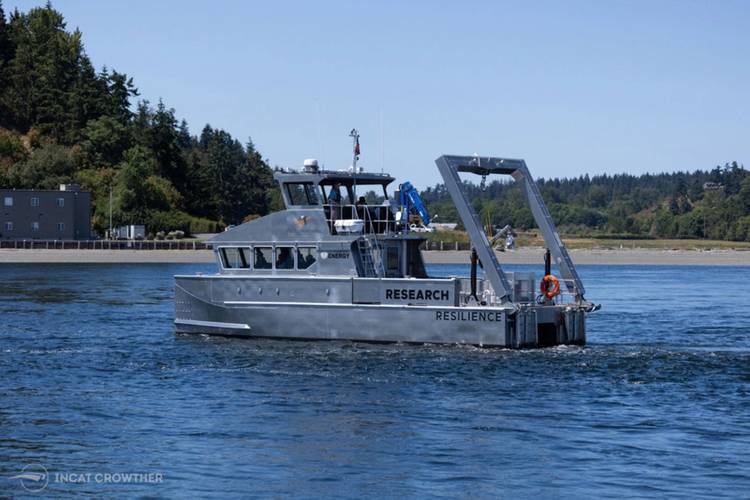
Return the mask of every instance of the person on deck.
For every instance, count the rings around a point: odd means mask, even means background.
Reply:
[[[361,196],[356,200],[355,207],[357,214],[357,218],[365,218],[367,209],[366,207],[367,203],[365,197]]]
[[[340,190],[342,183],[336,182],[330,192],[328,198],[330,204],[335,205],[342,205],[342,196]]]
[[[328,201],[331,206],[331,220],[332,230],[335,221],[341,219],[341,207],[343,199],[340,190],[341,186],[341,182],[335,182],[328,196]]]

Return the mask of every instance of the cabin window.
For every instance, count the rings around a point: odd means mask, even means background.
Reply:
[[[297,206],[312,205],[319,205],[319,198],[317,192],[313,183],[287,183],[286,185],[287,191],[291,205]]]
[[[310,184],[305,184],[305,188],[308,201],[309,205],[319,205],[320,201],[316,185]]]
[[[8,196],[4,198],[4,206],[9,207],[13,206],[13,197],[9,196]]]
[[[276,246],[276,259],[275,268],[283,270],[290,270],[294,269],[294,260],[293,247],[285,247]]]
[[[248,269],[253,261],[253,252],[251,248],[250,248],[244,247],[246,248],[240,248],[240,251],[242,255],[242,257]]]
[[[297,251],[298,270],[307,269],[315,263],[317,259],[317,249],[314,247],[299,247]]]
[[[230,269],[235,269],[248,268],[249,266],[245,259],[244,255],[239,248],[221,248],[221,254],[224,267]]]
[[[420,250],[419,249],[420,242],[413,240],[408,242],[407,249],[407,274],[412,277],[421,278],[426,278],[427,276]]]
[[[335,184],[331,186],[329,192],[327,196],[328,203],[333,205],[352,204],[351,200],[353,196],[349,186],[339,185],[338,189]],[[325,195],[325,189],[324,192]]]
[[[255,247],[254,252],[254,269],[272,269],[273,259],[273,247]]]
[[[386,275],[389,277],[400,277],[400,256],[399,247],[391,246],[387,247],[386,260]]]
[[[39,197],[31,197],[30,202],[31,206],[34,207],[38,207],[39,205]]]

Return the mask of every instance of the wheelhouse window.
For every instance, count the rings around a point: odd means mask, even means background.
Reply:
[[[273,259],[273,247],[254,247],[254,269],[272,269]]]
[[[293,252],[294,248],[290,246],[276,246],[276,264],[274,268],[284,270],[294,270],[294,254]]]
[[[287,183],[285,184],[291,205],[299,206],[312,205],[319,205],[319,198],[316,187],[313,183]]]
[[[229,269],[243,269],[249,268],[249,263],[245,258],[245,254],[238,248],[226,247],[220,249],[223,267]]]
[[[30,199],[30,203],[32,207],[38,207],[39,205],[39,197],[31,197]]]
[[[242,255],[244,262],[248,268],[250,267],[253,261],[253,252],[251,248],[244,247],[239,249]]]
[[[317,259],[317,249],[314,247],[298,247],[297,252],[297,266],[299,270],[307,269],[315,263]]]
[[[65,204],[65,199],[63,198],[57,198],[56,202],[57,206],[58,207],[63,208]]]
[[[386,260],[386,275],[389,277],[400,277],[400,253],[398,247],[391,246],[387,247]]]
[[[13,197],[11,196],[7,196],[5,197],[4,198],[4,206],[9,207],[13,206]]]

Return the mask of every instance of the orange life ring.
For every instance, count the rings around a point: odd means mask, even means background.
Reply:
[[[550,274],[543,277],[540,286],[541,293],[545,295],[549,300],[553,299],[560,291],[560,285],[559,281],[555,276]],[[552,288],[548,287],[550,282],[552,284]]]

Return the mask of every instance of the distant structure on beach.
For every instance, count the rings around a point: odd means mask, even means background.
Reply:
[[[31,239],[48,240],[86,240],[91,238],[91,192],[83,191],[77,184],[61,184],[59,190],[34,190],[0,189],[0,211],[0,240],[27,240]]]
[[[434,222],[430,224],[433,227],[437,230],[440,231],[451,231],[455,230],[458,224],[456,223],[438,223]]]
[[[113,229],[110,237],[113,239],[124,240],[143,240],[146,236],[146,232],[145,225],[123,225]]]

